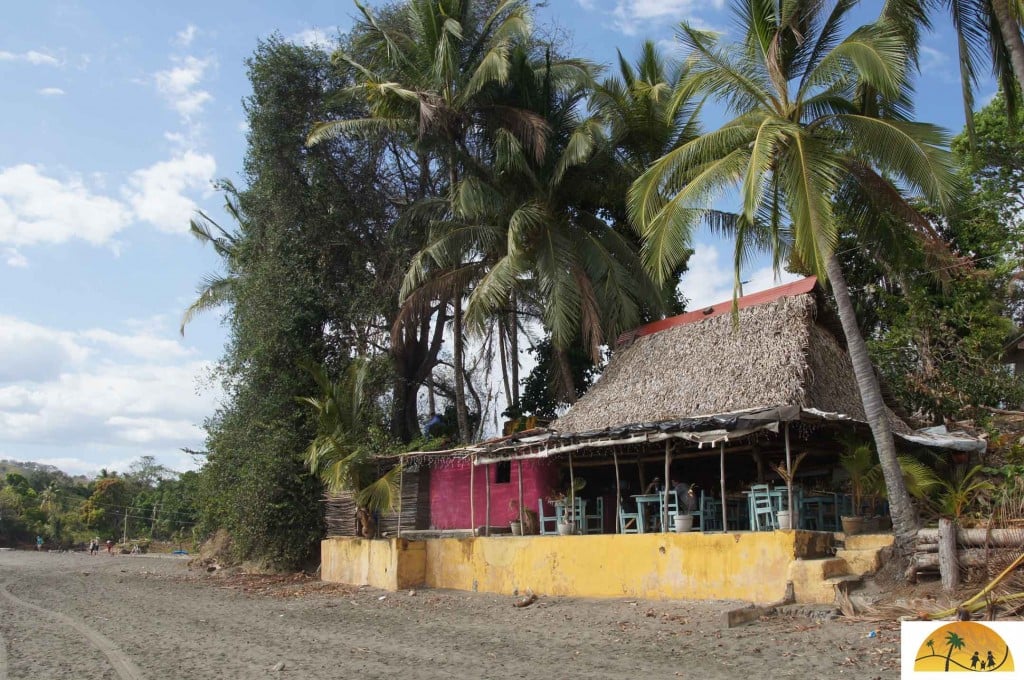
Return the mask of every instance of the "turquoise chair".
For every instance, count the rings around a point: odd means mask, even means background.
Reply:
[[[595,513],[591,514],[584,514],[582,523],[583,533],[588,534],[593,533],[604,534],[604,506],[602,497],[597,497],[595,503]]]
[[[700,498],[701,525],[700,527],[701,531],[722,531],[721,503],[712,497],[702,492]]]
[[[619,534],[637,534],[642,533],[642,529],[641,518],[639,512],[624,512],[620,505],[618,514]]]
[[[549,515],[545,513],[545,502],[543,498],[538,498],[538,518],[539,530],[542,535],[553,535],[557,534],[557,513]],[[550,522],[550,528],[547,527]]]
[[[777,529],[776,510],[773,504],[769,486],[765,483],[751,486],[751,506],[753,527],[755,531],[768,531]]]

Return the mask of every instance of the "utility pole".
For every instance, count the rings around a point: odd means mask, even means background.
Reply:
[[[151,531],[150,540],[155,540],[155,524],[159,503],[154,504],[151,521]]]
[[[127,531],[128,525],[129,509],[125,507],[124,522],[124,530],[123,539],[122,543],[126,545],[127,543],[127,537],[128,533]]]

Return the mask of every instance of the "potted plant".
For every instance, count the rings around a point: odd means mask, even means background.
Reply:
[[[574,483],[570,485],[566,491],[557,495],[552,501],[556,506],[560,504],[563,506],[563,512],[561,516],[561,520],[557,523],[557,531],[559,535],[570,535],[575,533],[576,527],[575,504],[576,495],[585,487],[586,483],[585,479],[581,478],[576,478]]]
[[[792,513],[793,493],[792,484],[802,460],[807,456],[808,452],[806,451],[801,453],[793,460],[789,469],[785,468],[784,461],[770,467],[782,478],[787,487],[787,509],[777,511],[777,522],[780,530],[789,530],[793,528],[793,517]]]
[[[699,501],[695,494],[695,486],[691,484],[684,484],[676,484],[675,491],[677,498],[677,513],[674,517],[674,526],[676,533],[682,533],[691,531],[693,527],[693,513],[697,508]],[[685,486],[686,488],[685,493],[680,490]]]
[[[862,513],[864,497],[870,483],[872,471],[875,467],[874,454],[871,446],[867,443],[852,441],[847,441],[844,445],[847,449],[840,457],[840,463],[849,477],[848,483],[853,502],[853,515],[841,516],[840,520],[845,534],[856,534],[865,532],[866,518]]]
[[[520,505],[517,499],[511,499],[508,505],[509,509],[515,514],[515,518],[510,521],[510,527],[512,535],[517,536],[524,535],[523,527],[524,525],[523,521],[524,519]]]

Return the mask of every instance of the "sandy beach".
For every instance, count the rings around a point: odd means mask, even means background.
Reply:
[[[898,627],[841,620],[818,622],[808,617],[768,618],[733,630],[721,627],[722,612],[738,603],[574,599],[541,597],[531,607],[515,608],[511,597],[429,590],[395,593],[327,584],[303,575],[272,577],[190,571],[182,558],[120,556],[2,551],[0,555],[0,678],[352,678],[631,678],[642,672],[652,678],[740,678],[747,674],[769,672],[773,678],[898,678]]]

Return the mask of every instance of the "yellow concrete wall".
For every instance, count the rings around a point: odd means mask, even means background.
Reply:
[[[424,543],[408,541],[404,539],[372,540],[345,537],[324,539],[321,545],[321,568],[322,580],[329,582],[365,585],[388,590],[394,590],[420,586],[424,583],[426,552]]]
[[[539,594],[592,597],[634,597],[648,599],[736,599],[764,603],[780,600],[785,595],[788,566],[794,560],[795,531],[733,534],[673,534],[475,538],[427,540],[426,586],[506,594],[530,589]]]
[[[776,602],[784,597],[792,563],[808,549],[806,532],[788,531],[726,534],[677,534],[498,537],[411,541],[391,539],[369,541],[353,538],[331,538],[322,542],[322,575],[323,581],[365,585],[391,590],[422,586],[504,594],[530,589],[541,595],[589,597],[632,597],[648,599],[735,599],[761,603]]]

